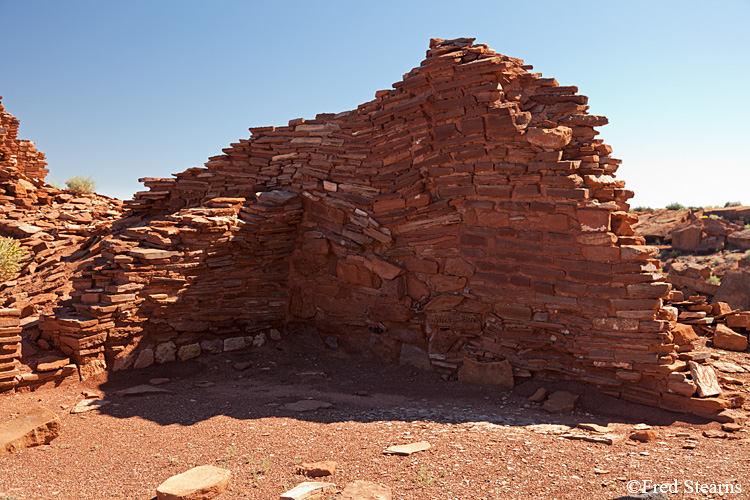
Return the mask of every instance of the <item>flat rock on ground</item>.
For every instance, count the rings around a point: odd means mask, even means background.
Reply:
[[[37,407],[9,421],[0,424],[0,456],[6,455],[19,450],[49,443],[59,435],[61,424],[59,417],[53,412],[45,408]]]
[[[157,489],[157,500],[208,500],[216,497],[228,489],[231,478],[231,472],[226,469],[206,465],[193,468],[185,472],[171,477],[162,483]]]
[[[318,482],[304,482],[299,484],[292,489],[284,493],[280,496],[280,500],[310,500],[319,498],[326,494],[335,493],[336,487],[334,483]]]
[[[397,445],[389,447],[382,452],[385,454],[402,455],[407,456],[419,452],[428,450],[432,447],[429,442],[424,441],[402,445]]]

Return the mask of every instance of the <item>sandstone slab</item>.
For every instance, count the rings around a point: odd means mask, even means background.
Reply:
[[[689,365],[692,378],[697,387],[697,393],[699,397],[709,397],[721,395],[721,391],[716,374],[712,367],[705,365],[701,365],[693,361],[689,361]]]
[[[280,500],[315,500],[324,498],[325,495],[335,493],[336,489],[335,484],[323,482],[303,482],[296,486],[292,489],[284,493],[280,496]]]
[[[232,475],[229,470],[212,466],[199,466],[172,477],[163,482],[157,489],[157,500],[208,500],[216,497],[228,489]]]
[[[395,445],[390,447],[383,451],[383,454],[408,456],[415,453],[428,450],[432,447],[430,443],[424,441],[402,445]]]
[[[69,413],[74,414],[83,413],[98,409],[110,403],[108,401],[100,399],[84,399],[72,407]]]
[[[53,412],[45,408],[37,407],[9,421],[0,424],[0,456],[6,455],[19,450],[49,443],[59,435],[61,426],[60,418]]]
[[[135,386],[115,392],[118,396],[138,396],[158,394],[172,394],[173,392],[169,390],[144,384],[145,385],[141,385]]]

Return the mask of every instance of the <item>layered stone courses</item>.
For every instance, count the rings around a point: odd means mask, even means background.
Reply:
[[[436,371],[457,372],[465,361],[508,361],[516,379],[549,372],[596,384],[609,394],[650,405],[709,413],[728,406],[726,400],[696,400],[667,392],[668,374],[678,368],[668,313],[662,308],[671,286],[663,282],[655,252],[629,227],[638,219],[628,213],[631,192],[614,176],[621,161],[611,157],[612,148],[595,137],[607,118],[588,114],[587,97],[538,74],[520,60],[502,55],[471,39],[433,40],[421,65],[353,111],[290,121],[288,126],[251,128],[252,138],[232,144],[200,168],[191,168],[170,179],[142,178],[148,189],[125,203],[131,215],[100,242],[100,253],[75,279],[71,303],[41,321],[42,336],[92,373],[107,366],[125,369],[262,343],[268,330],[312,328],[344,349],[373,352],[390,361],[417,354]]]

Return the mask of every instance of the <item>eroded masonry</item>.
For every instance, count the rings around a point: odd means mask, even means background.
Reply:
[[[353,111],[294,120],[286,126],[251,128],[252,137],[232,144],[200,168],[191,168],[170,178],[142,179],[149,189],[125,204],[127,215],[93,243],[73,278],[70,298],[40,320],[41,339],[73,358],[83,377],[107,369],[130,369],[262,344],[269,335],[292,335],[301,329],[313,330],[330,345],[438,370],[507,385],[538,374],[567,377],[596,384],[608,394],[649,405],[710,414],[732,405],[721,397],[699,398],[675,393],[668,388],[670,373],[687,371],[671,332],[677,311],[663,304],[671,290],[660,273],[655,249],[633,234],[627,200],[633,195],[615,175],[620,162],[611,156],[612,148],[595,137],[607,118],[587,114],[587,96],[531,71],[521,60],[501,55],[471,39],[433,40],[425,60],[396,83]]]

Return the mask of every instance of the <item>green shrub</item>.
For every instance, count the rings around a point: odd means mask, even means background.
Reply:
[[[721,279],[717,276],[713,275],[706,279],[706,281],[707,283],[713,285],[718,285],[721,283]]]
[[[742,206],[742,202],[738,201],[734,201],[732,202],[726,202],[724,206],[725,208],[729,207],[733,207]]]
[[[27,254],[25,250],[21,248],[20,243],[12,238],[4,238],[0,237],[0,281],[5,281],[11,279],[20,271],[22,262]]]
[[[668,210],[680,210],[685,208],[685,206],[681,204],[676,202],[672,202],[664,207]]]
[[[654,210],[650,207],[646,206],[637,206],[639,207],[631,208],[630,212],[650,212]]]
[[[750,250],[746,250],[744,256],[744,257],[746,260],[750,260]]]
[[[65,183],[70,191],[74,194],[89,194],[94,192],[97,186],[96,182],[89,176],[84,177],[82,176],[75,176],[65,181]]]

